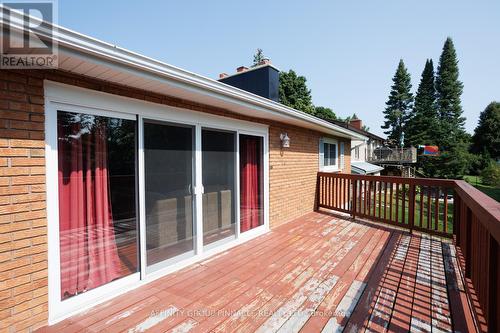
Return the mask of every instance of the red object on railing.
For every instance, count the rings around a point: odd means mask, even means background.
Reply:
[[[352,218],[359,217],[396,226],[454,239],[460,260],[460,264],[465,280],[465,287],[475,315],[475,325],[481,332],[499,332],[500,309],[500,203],[463,181],[435,179],[370,176],[319,172],[317,179],[316,208],[324,208],[351,214]]]

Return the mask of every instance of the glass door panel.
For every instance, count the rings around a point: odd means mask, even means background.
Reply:
[[[194,127],[182,126],[144,120],[144,151],[146,222],[146,249],[147,267],[189,252],[193,253],[194,245],[194,230],[193,218],[194,204],[192,192],[194,175],[193,169],[194,163]]]
[[[78,113],[57,111],[58,161],[59,216],[61,301],[86,292],[138,271],[137,221],[136,214],[136,121]]]
[[[202,200],[203,210],[203,244],[207,245],[229,237],[235,238],[235,191],[236,175],[235,171],[236,163],[236,134],[233,132],[222,131],[209,129],[202,129],[202,180],[204,191]]]
[[[263,138],[258,136],[240,135],[239,140],[240,166],[240,232],[244,232],[255,228],[264,224],[263,205],[264,200],[263,195]]]

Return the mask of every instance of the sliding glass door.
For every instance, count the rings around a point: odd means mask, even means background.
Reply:
[[[193,218],[194,204],[192,191],[194,178],[194,128],[189,126],[175,125],[166,123],[144,120],[144,162],[146,229],[146,251],[147,271],[153,271],[163,267],[166,260],[182,255],[187,256],[194,254],[194,237]]]
[[[204,190],[202,202],[203,208],[203,245],[208,245],[229,238],[234,238],[236,233],[235,222],[236,180],[236,133],[232,132],[210,129],[202,129],[202,181]]]
[[[268,188],[268,127],[261,124],[147,103],[46,82],[46,130],[47,208],[48,232],[50,321],[58,320],[124,290],[137,286],[140,281],[158,277],[267,231]]]

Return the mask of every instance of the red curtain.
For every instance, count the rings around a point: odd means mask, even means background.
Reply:
[[[58,149],[59,159],[59,213],[60,235],[61,295],[62,299],[98,287],[120,277],[120,267],[114,232],[110,201],[107,161],[106,127],[104,123],[96,121],[90,129],[82,127],[77,121],[58,125],[59,137]]]
[[[240,150],[240,161],[241,165],[240,176],[240,186],[241,190],[240,197],[240,231],[243,232],[254,228],[260,225],[260,214],[259,191],[260,159],[260,154],[259,149],[260,146],[258,138],[245,138],[241,137],[240,139],[242,143]]]

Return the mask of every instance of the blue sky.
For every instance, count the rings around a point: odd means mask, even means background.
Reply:
[[[479,113],[493,100],[500,100],[500,0],[465,1],[461,0],[417,1],[391,0],[351,1],[237,1],[233,0],[209,1],[92,1],[59,0],[59,24],[77,31],[206,76],[216,79],[221,72],[233,73],[238,66],[251,64],[254,51],[260,47],[277,67],[283,70],[293,69],[307,78],[315,105],[331,107],[337,114],[344,117],[355,112],[374,133],[382,134],[383,111],[398,60],[403,58],[412,76],[413,90],[417,88],[426,58],[433,58],[436,66],[445,38],[450,35],[454,40],[460,62],[461,79],[464,84],[463,105],[467,131],[472,132],[477,123]]]

